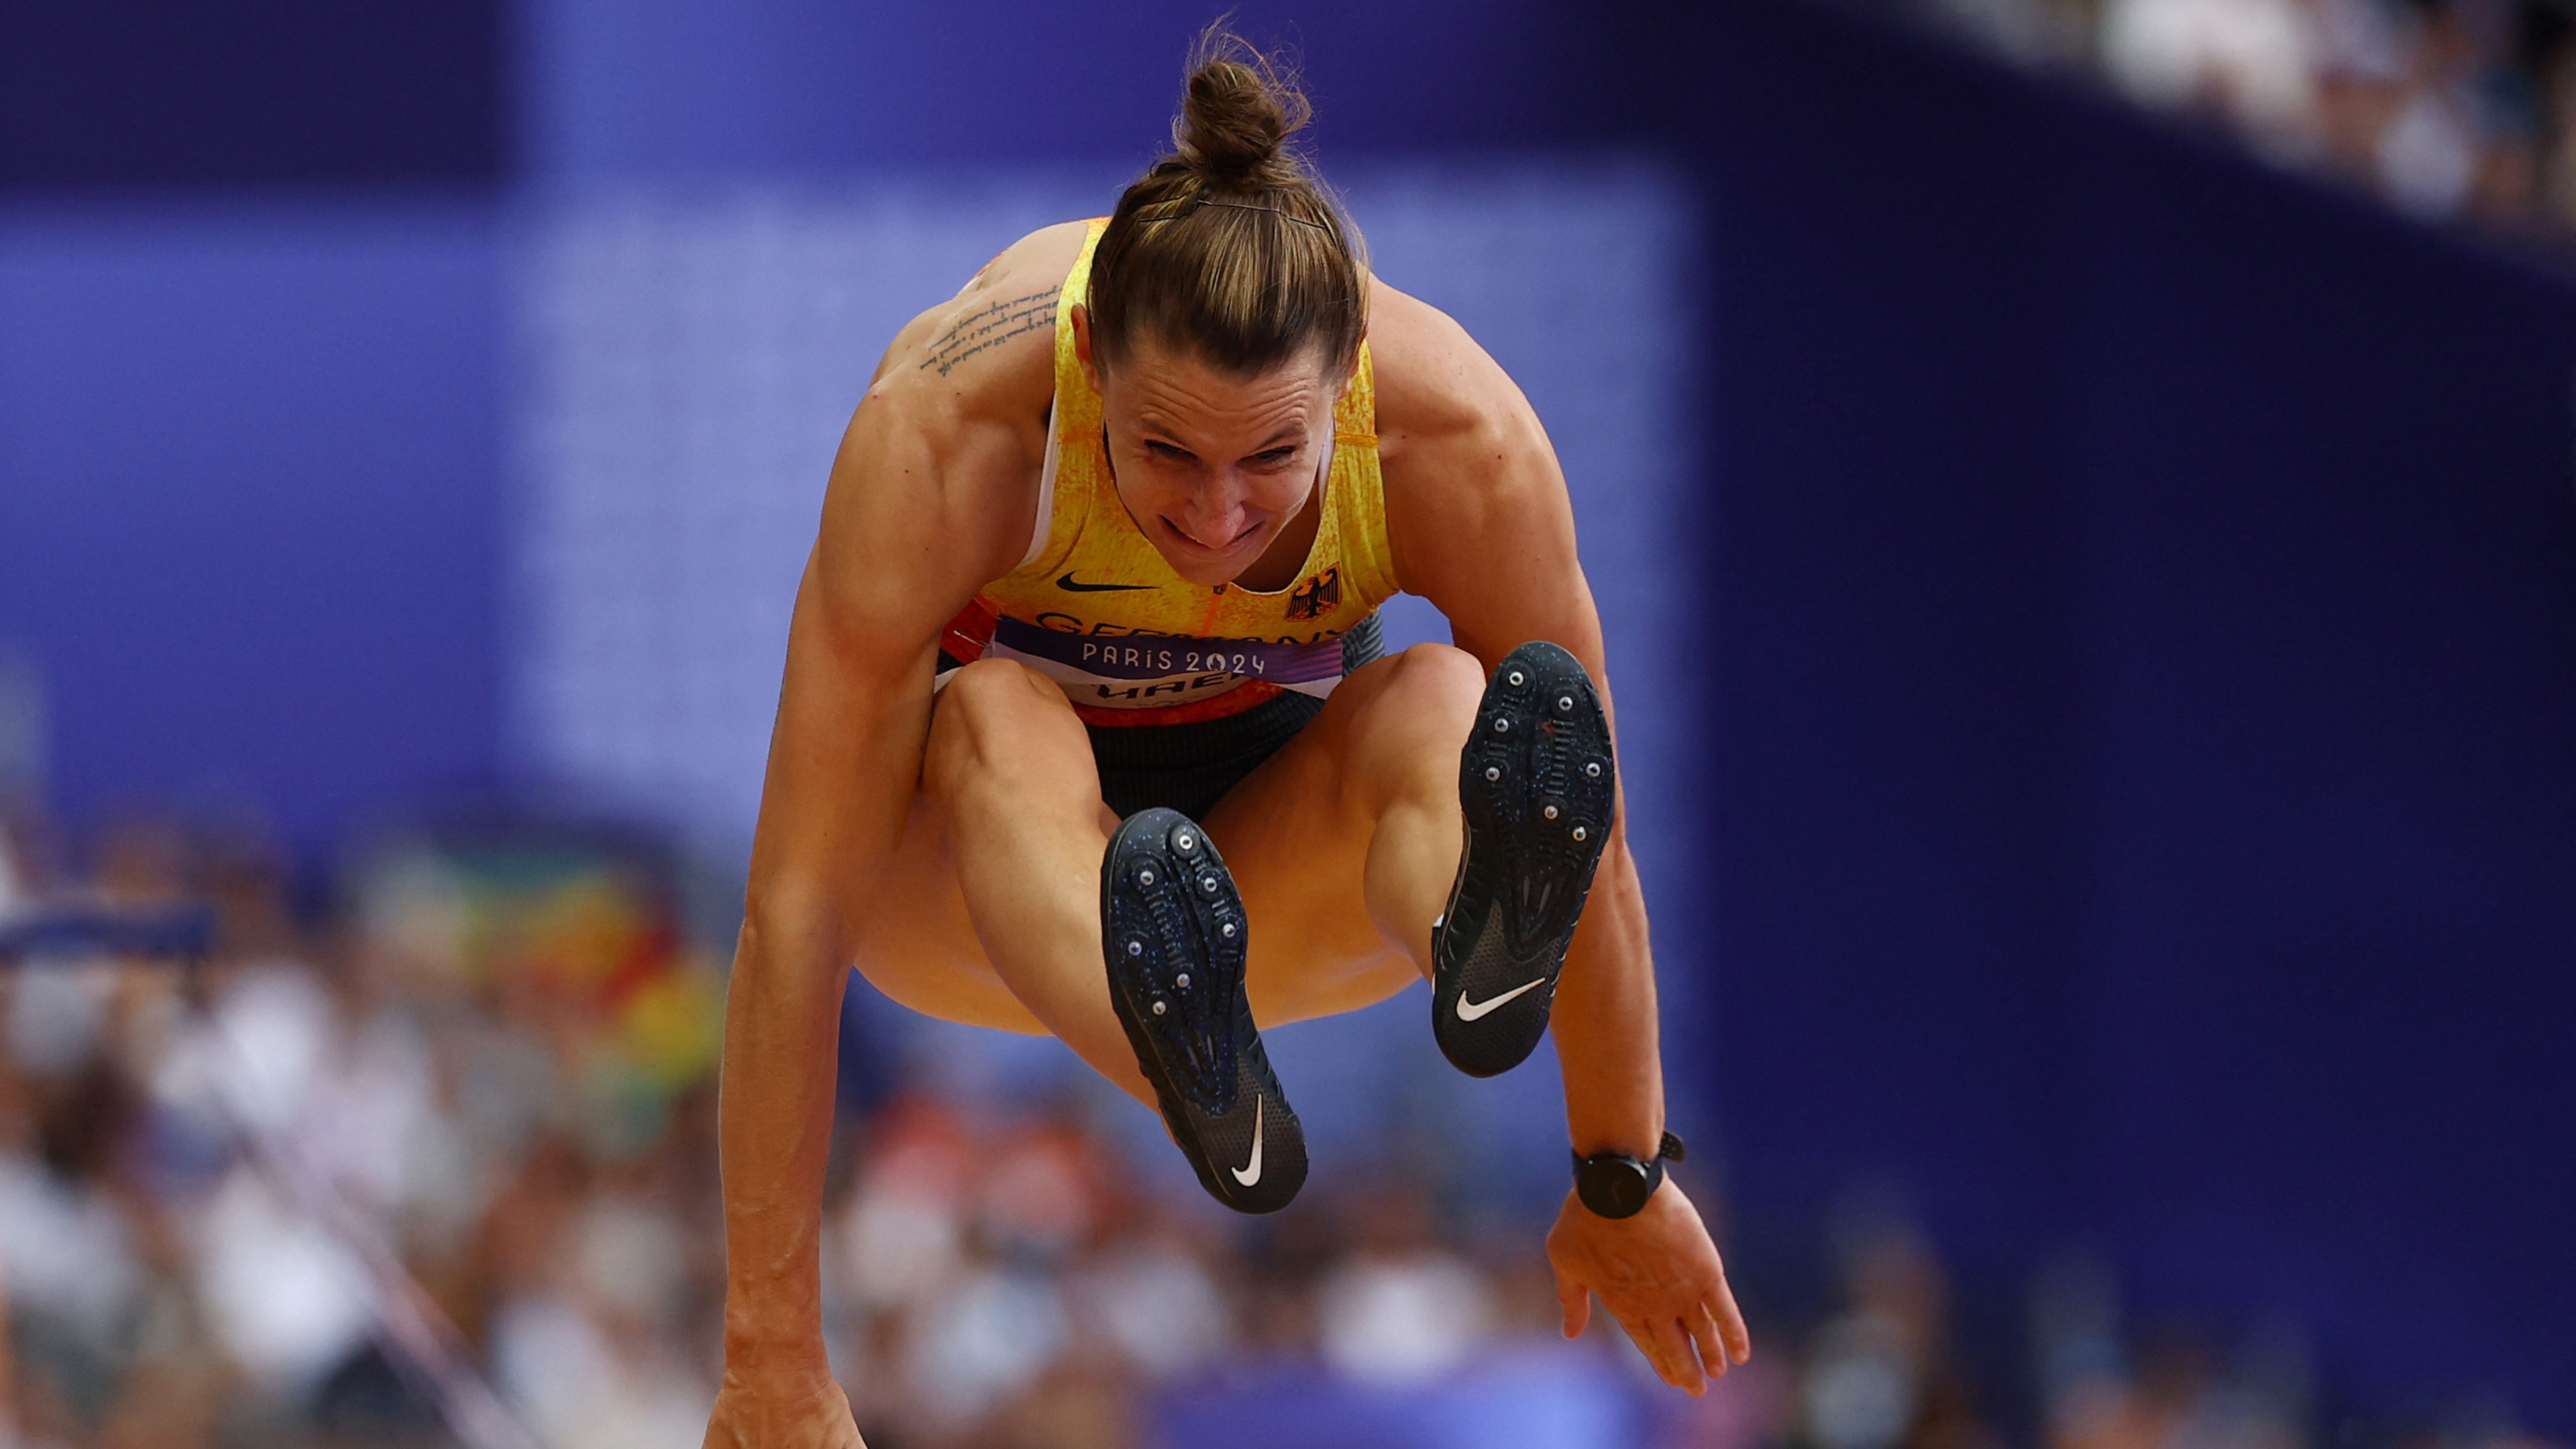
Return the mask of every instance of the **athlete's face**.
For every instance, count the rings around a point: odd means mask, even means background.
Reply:
[[[1096,368],[1088,344],[1088,318],[1076,313],[1083,361],[1102,397],[1107,448],[1119,497],[1133,520],[1183,579],[1208,586],[1231,582],[1248,570],[1296,519],[1314,492],[1339,392],[1319,351],[1260,374],[1238,375],[1212,366],[1193,354],[1143,339],[1112,368]]]

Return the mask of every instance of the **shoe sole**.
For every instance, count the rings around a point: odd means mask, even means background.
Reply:
[[[1212,1197],[1245,1214],[1274,1212],[1292,1201],[1307,1175],[1307,1160],[1300,1122],[1281,1091],[1249,1011],[1244,979],[1248,925],[1237,889],[1213,843],[1196,823],[1177,811],[1154,807],[1124,820],[1104,853],[1101,878],[1103,942],[1111,1000],[1173,1137]]]
[[[1433,1025],[1436,1042],[1453,1065],[1470,1076],[1489,1077],[1509,1070],[1528,1058],[1547,1029],[1556,986],[1611,826],[1616,803],[1616,776],[1610,734],[1597,692],[1579,661],[1558,645],[1537,641],[1510,653],[1489,682],[1461,757],[1460,792],[1466,839],[1451,897],[1434,931]]]

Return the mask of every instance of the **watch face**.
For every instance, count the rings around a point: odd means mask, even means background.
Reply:
[[[1648,1170],[1643,1164],[1622,1158],[1592,1160],[1585,1163],[1577,1179],[1577,1193],[1588,1209],[1605,1218],[1626,1218],[1642,1210],[1655,1184]]]

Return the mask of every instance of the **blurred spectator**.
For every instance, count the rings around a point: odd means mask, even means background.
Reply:
[[[1845,1308],[1811,1336],[1799,1402],[1801,1436],[1819,1449],[1978,1449],[1995,1442],[1995,1433],[1976,1416],[1973,1399],[1951,1360],[1947,1276],[1920,1230],[1900,1218],[1864,1211],[1845,1225],[1840,1255]]]
[[[1481,1345],[1491,1331],[1494,1312],[1491,1293],[1473,1263],[1441,1246],[1429,1197],[1420,1188],[1399,1181],[1361,1202],[1349,1235],[1357,1250],[1325,1279],[1319,1295],[1318,1318],[1324,1360],[1336,1371],[1353,1380],[1396,1385],[1423,1382],[1455,1370]]]
[[[1929,10],[2017,61],[2039,64],[2095,63],[2123,93],[2154,109],[2201,117],[2239,133],[2261,155],[2274,162],[2344,178],[2427,220],[2473,219],[2501,237],[2547,239],[2562,253],[2576,244],[2576,55],[2568,12],[2551,0],[2102,0],[2096,5],[2048,0],[1929,0]]]
[[[2311,1393],[2305,1355],[2290,1335],[2252,1335],[2243,1342],[2226,1372],[2217,1371],[2209,1337],[2169,1322],[2141,1335],[2123,1332],[2116,1283],[2106,1264],[2079,1254],[2054,1263],[2036,1278],[2032,1295],[2032,1339],[2043,1400],[2043,1431],[2050,1449],[2297,1449],[2308,1441]]]
[[[2235,124],[2272,151],[2294,155],[2308,149],[2317,121],[2316,71],[2319,45],[2310,12],[2295,0],[2110,0],[2104,13],[2100,51],[2110,73],[2130,94],[2149,104],[2176,109],[2199,108]]]

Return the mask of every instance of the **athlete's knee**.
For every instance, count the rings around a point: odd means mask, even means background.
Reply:
[[[997,714],[1008,716],[1049,704],[1062,705],[1061,691],[1043,675],[1016,660],[989,658],[972,661],[951,672],[938,692],[943,716],[953,711],[972,720]]]
[[[1483,669],[1474,656],[1445,644],[1420,644],[1370,666],[1377,674],[1352,718],[1345,777],[1351,803],[1369,811],[1382,808],[1391,792],[1405,793],[1454,776],[1458,747],[1469,731],[1484,687]]]
[[[1422,642],[1391,657],[1386,692],[1408,710],[1426,710],[1440,714],[1459,712],[1472,715],[1486,685],[1482,665],[1474,656],[1451,645]]]
[[[987,769],[1007,759],[1014,745],[1025,746],[1042,738],[1049,730],[1077,730],[1079,726],[1056,684],[1026,666],[1012,660],[986,659],[972,662],[951,673],[940,689],[925,755],[925,784],[936,794],[948,793],[967,771]]]

